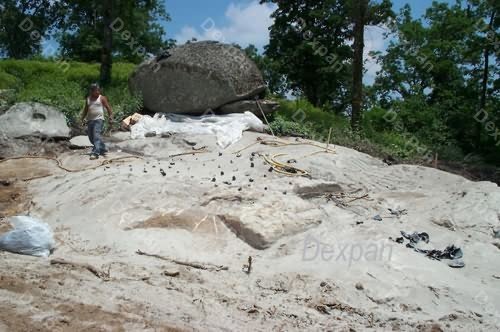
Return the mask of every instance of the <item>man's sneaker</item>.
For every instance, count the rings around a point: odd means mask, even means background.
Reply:
[[[95,154],[91,154],[90,159],[91,160],[95,160],[99,158],[99,155]]]

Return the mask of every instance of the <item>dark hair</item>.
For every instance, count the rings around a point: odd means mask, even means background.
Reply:
[[[88,98],[91,94],[91,92],[97,89],[100,89],[100,87],[98,83],[92,83],[89,87],[87,94],[85,97],[86,98]]]
[[[94,83],[90,85],[89,90],[89,91],[93,91],[97,89],[100,89],[100,85],[99,87],[98,83]]]

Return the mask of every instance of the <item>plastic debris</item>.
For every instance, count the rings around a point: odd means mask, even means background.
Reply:
[[[52,231],[47,224],[36,218],[28,216],[15,216],[8,219],[14,229],[0,236],[0,249],[14,253],[42,257],[48,257],[55,248],[55,244]]]

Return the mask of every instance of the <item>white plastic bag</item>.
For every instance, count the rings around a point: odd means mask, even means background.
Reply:
[[[154,132],[159,135],[169,132],[172,133],[181,133],[191,135],[204,135],[209,134],[216,135],[217,139],[217,144],[222,148],[226,148],[241,139],[243,131],[248,130],[253,130],[259,132],[264,132],[264,123],[256,116],[250,112],[246,112],[242,114],[214,115],[192,116],[159,113],[152,117],[145,115],[135,124],[131,128],[131,136],[133,139],[144,138],[147,133]]]
[[[53,234],[50,228],[47,224],[36,218],[25,216],[16,216],[9,218],[9,221],[14,228],[14,229],[0,236],[0,249],[14,253],[42,257],[48,257],[53,250],[55,245]]]

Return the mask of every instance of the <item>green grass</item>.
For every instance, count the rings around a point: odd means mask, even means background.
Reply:
[[[99,77],[99,64],[91,64],[76,62],[61,63],[52,61],[4,60],[0,64],[0,89],[16,89],[16,102],[39,102],[57,107],[64,113],[70,125],[76,121],[84,105],[84,99],[89,85],[97,81]],[[112,84],[103,90],[103,94],[107,96],[111,103],[115,114],[115,120],[119,121],[124,117],[136,111],[142,107],[141,101],[136,97],[131,95],[128,89],[128,77],[135,67],[135,64],[123,63],[114,63],[112,74]]]
[[[271,127],[276,135],[289,136],[299,136],[319,141],[326,142],[331,128],[331,134],[330,143],[350,147],[375,156],[384,157],[388,155],[401,160],[420,160],[425,158],[425,153],[421,153],[415,146],[409,143],[412,135],[406,132],[395,132],[384,118],[385,111],[379,109],[366,113],[363,121],[361,134],[356,134],[351,130],[349,118],[322,110],[313,106],[305,100],[298,100],[292,101],[280,100],[280,109],[271,118]]]

